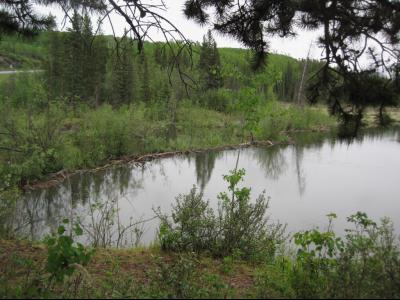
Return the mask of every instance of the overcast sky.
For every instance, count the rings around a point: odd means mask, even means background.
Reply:
[[[303,58],[307,57],[311,42],[316,42],[318,37],[318,32],[309,32],[299,31],[297,38],[275,38],[269,39],[270,43],[270,51],[282,54],[286,54],[296,58]],[[172,0],[166,1],[168,9],[164,16],[178,27],[187,38],[193,41],[201,42],[204,35],[210,27],[202,27],[192,21],[189,21],[184,15],[182,10],[185,0]],[[232,47],[236,48],[243,46],[233,39],[213,33],[219,47]],[[126,21],[115,15],[112,18],[113,25],[117,35],[121,35],[124,31],[124,28],[128,28]],[[42,9],[45,12],[50,12],[56,16],[59,25],[59,29],[63,29],[61,27],[64,14],[61,10],[55,7]],[[311,52],[311,57],[317,59],[321,57],[321,50],[314,46],[313,45]],[[112,34],[112,30],[108,21],[103,25],[102,29],[105,34]],[[155,32],[151,34],[154,40],[162,40],[161,35]]]

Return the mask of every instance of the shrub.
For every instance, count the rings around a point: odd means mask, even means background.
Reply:
[[[86,266],[89,262],[93,254],[93,251],[86,249],[82,244],[74,242],[72,234],[66,235],[67,231],[64,225],[68,225],[69,221],[66,219],[62,222],[65,224],[59,226],[57,234],[49,237],[45,240],[48,247],[48,255],[46,269],[51,275],[51,279],[61,282],[63,281],[65,276],[71,276],[74,272],[77,265]],[[80,236],[84,233],[79,225],[75,224],[73,232],[76,236]]]
[[[218,223],[219,237],[217,244],[218,253],[224,256],[230,255],[236,250],[241,252],[243,258],[250,259],[265,259],[272,258],[275,254],[276,246],[283,242],[283,236],[284,228],[279,224],[270,224],[267,216],[267,212],[269,207],[269,202],[263,192],[252,205],[250,195],[251,191],[248,187],[238,188],[238,184],[242,181],[246,171],[242,169],[237,171],[232,171],[230,175],[225,175],[224,180],[229,183],[228,189],[229,195],[225,191],[218,196],[219,201]]]
[[[270,224],[266,215],[268,208],[268,202],[264,194],[260,195],[253,205],[250,200],[250,189],[237,187],[245,174],[244,170],[240,170],[223,177],[229,184],[228,190],[230,194],[222,193],[218,196],[219,202],[219,208],[217,214],[209,207],[209,203],[203,200],[203,194],[197,194],[195,187],[188,195],[178,196],[177,205],[173,207],[172,220],[160,214],[161,221],[159,238],[163,249],[177,251],[208,252],[218,257],[224,257],[234,254],[244,259],[256,260],[269,259],[275,255],[276,246],[283,241],[283,229],[281,225]]]
[[[160,257],[156,257],[156,266],[155,271],[150,273],[151,284],[148,288],[143,290],[140,297],[151,298],[174,299],[206,299],[221,298],[221,295],[229,296],[230,290],[218,275],[211,274],[201,268],[201,263],[192,253],[188,254],[182,254],[172,257],[172,261],[168,261]]]
[[[397,238],[394,233],[393,224],[387,219],[383,219],[379,225],[368,218],[365,213],[358,212],[347,219],[354,227],[346,230],[345,238],[337,237],[332,228],[332,222],[337,217],[333,214],[329,215],[330,225],[327,231],[320,231],[316,229],[295,234],[293,238],[298,251],[293,258],[279,257],[271,265],[267,265],[262,273],[258,276],[257,283],[258,297],[328,298],[350,299],[359,298],[398,298],[400,294],[400,250]]]
[[[163,249],[184,249],[190,251],[205,251],[210,249],[210,246],[215,245],[215,236],[216,221],[213,210],[209,207],[209,203],[203,200],[203,193],[197,193],[197,188],[193,187],[189,194],[185,195],[181,195],[176,198],[177,203],[172,210],[172,221],[175,226],[170,224],[165,217],[160,225],[159,236],[161,243]]]
[[[208,90],[199,96],[199,101],[201,105],[210,109],[221,112],[226,112],[231,109],[232,104],[232,100],[234,97],[233,93],[229,90],[220,88],[222,89]]]
[[[0,128],[2,135],[0,146],[3,150],[0,157],[5,163],[3,168],[0,169],[1,175],[9,174],[12,178],[14,184],[41,177],[45,174],[59,170],[61,167],[61,162],[56,159],[58,152],[62,146],[63,140],[59,130],[61,130],[62,108],[58,105],[54,103],[49,103],[48,109],[43,113],[38,114],[33,119],[31,109],[22,109],[9,111],[7,106],[2,107],[0,114]]]

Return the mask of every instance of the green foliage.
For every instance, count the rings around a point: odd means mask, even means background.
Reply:
[[[52,97],[66,97],[71,103],[78,99],[83,102],[99,105],[101,97],[104,97],[107,57],[108,59],[108,50],[106,40],[100,35],[95,36],[90,19],[88,15],[81,16],[75,10],[71,20],[71,28],[68,29],[68,33],[54,32],[49,32],[49,41],[48,46],[49,58],[46,65],[48,84],[48,89]]]
[[[67,230],[65,226],[69,224],[69,219],[64,219],[63,224],[58,227],[57,235],[54,235],[47,238],[45,242],[48,248],[48,255],[46,269],[50,274],[51,278],[59,282],[63,281],[65,276],[71,276],[74,272],[78,264],[83,267],[89,263],[94,251],[85,248],[82,244],[74,242],[72,234],[67,235]],[[82,228],[76,223],[73,228],[73,233],[77,237],[82,236],[83,232]]]
[[[15,69],[41,69],[46,58],[46,50],[47,34],[43,33],[35,38],[28,38],[17,35],[13,35],[1,36],[0,43],[0,70],[4,70]]]
[[[286,131],[311,129],[309,128],[320,129],[328,127],[332,127],[337,121],[319,108],[314,108],[310,107],[300,108],[292,106],[284,106],[275,101],[271,101],[262,106],[261,119],[259,125],[260,127],[258,133],[262,139],[278,139],[280,134]]]
[[[260,115],[259,106],[261,101],[260,97],[256,94],[255,90],[250,88],[245,89],[241,90],[238,96],[238,100],[235,107],[241,116],[242,127],[243,133],[243,137],[245,136],[244,132],[249,132],[253,141],[254,139],[253,134],[255,130],[257,130],[260,119]]]
[[[200,49],[199,66],[200,75],[202,88],[205,90],[221,88],[223,84],[221,74],[221,65],[219,53],[216,43],[212,35],[211,30],[209,30],[207,34],[203,37],[203,41],[202,45]]]
[[[394,233],[393,224],[387,219],[383,219],[380,225],[370,220],[365,213],[358,212],[347,219],[353,226],[352,230],[347,228],[345,238],[337,237],[333,230],[333,220],[337,217],[334,213],[328,216],[330,220],[327,231],[322,232],[317,229],[298,233],[294,235],[294,240],[298,250],[293,260],[289,260],[283,257],[276,260],[273,265],[266,266],[264,271],[259,276],[258,290],[261,295],[284,297],[305,298],[395,298],[399,297],[400,268],[400,249]],[[281,285],[276,285],[278,277]]]
[[[283,107],[277,103],[272,104],[271,99],[276,98],[273,92],[274,83],[284,72],[281,66],[288,62],[288,57],[276,55],[270,58],[271,68],[255,74],[250,71],[248,61],[249,51],[237,49],[219,49],[221,73],[227,83],[203,93],[191,93],[191,99],[187,100],[186,90],[177,71],[167,72],[168,62],[174,59],[173,53],[163,44],[145,43],[145,52],[141,55],[135,55],[135,42],[127,38],[116,41],[109,37],[94,34],[89,19],[75,13],[69,32],[48,32],[29,42],[16,39],[18,47],[32,47],[35,53],[48,53],[48,59],[45,63],[46,72],[9,76],[0,82],[0,145],[1,177],[7,177],[15,185],[23,185],[64,169],[72,170],[97,166],[109,160],[127,155],[132,156],[156,152],[205,148],[239,143],[246,139],[280,137],[282,131],[287,129],[306,128],[334,123],[319,112],[311,113],[305,108],[304,119],[299,111],[275,116],[275,110],[284,111]],[[196,79],[202,76],[199,68],[191,69],[187,52],[178,60],[186,73]],[[197,51],[193,51],[193,63],[197,66],[201,57]],[[194,45],[198,51],[200,46]]]
[[[232,104],[235,97],[235,93],[228,89],[218,89],[208,90],[203,93],[199,96],[199,102],[201,106],[206,107],[219,112],[227,112],[232,110]]]
[[[3,183],[0,189],[0,237],[7,238],[12,238],[14,233],[12,223],[15,212],[16,206],[17,201],[20,195],[20,191],[16,187],[11,184],[10,179],[11,175],[10,177],[9,173],[7,177],[3,175],[3,171],[0,174],[4,176],[2,179]]]
[[[218,275],[210,274],[207,271],[203,272],[200,271],[200,260],[190,253],[176,256],[171,262],[167,262],[160,257],[156,258],[157,269],[150,274],[151,280],[151,286],[143,293],[151,298],[174,299],[190,299],[221,298],[221,295],[225,295],[229,294],[229,288],[221,279]]]
[[[209,207],[209,203],[203,200],[203,196],[200,192],[198,195],[196,187],[193,187],[188,195],[181,195],[176,198],[177,202],[172,211],[172,219],[176,227],[172,229],[168,220],[164,217],[160,226],[159,233],[159,238],[162,248],[166,250],[171,249],[183,249],[189,251],[195,251],[197,252],[209,250],[215,243],[215,236],[216,221],[213,210]]]
[[[268,202],[263,194],[258,197],[253,205],[250,200],[250,188],[238,188],[238,183],[243,180],[244,170],[237,170],[224,177],[228,184],[228,193],[218,194],[219,204],[218,214],[215,213],[203,199],[202,194],[196,194],[196,187],[187,195],[177,197],[177,205],[173,207],[172,221],[160,214],[161,221],[159,239],[164,250],[206,252],[219,257],[223,257],[235,254],[244,259],[259,261],[265,261],[273,258],[278,245],[283,242],[283,228],[279,225],[269,224],[266,214],[268,207]]]
[[[52,172],[58,169],[60,165],[60,161],[56,159],[56,154],[62,143],[62,136],[59,134],[61,129],[60,122],[63,113],[60,106],[50,104],[44,113],[38,114],[33,118],[33,112],[35,109],[30,106],[25,109],[7,110],[7,104],[0,108],[0,113],[2,116],[0,123],[0,127],[3,133],[3,138],[0,143],[0,147],[3,147],[5,151],[1,158],[9,162],[0,169],[2,176],[10,176],[10,180],[13,184],[18,183],[21,178],[28,180],[36,178],[40,178],[44,174]]]
[[[41,247],[15,241],[0,241],[2,263],[0,267],[0,297],[5,298],[140,298],[187,298],[256,298],[269,299],[284,298],[295,299],[314,298],[353,299],[395,299],[399,297],[400,269],[400,251],[398,239],[394,234],[393,224],[385,218],[379,224],[368,218],[366,214],[360,212],[348,218],[348,222],[352,225],[343,237],[337,237],[333,231],[334,214],[329,215],[329,225],[326,231],[311,230],[294,234],[294,244],[283,244],[284,251],[271,259],[245,262],[242,251],[236,250],[226,257],[212,258],[183,250],[179,253],[163,252],[154,248],[149,249],[101,250],[93,259],[91,251],[80,247],[66,234],[66,224],[59,227],[58,234],[51,237],[48,243],[48,266],[43,270],[40,257]],[[240,174],[229,175],[233,188],[240,180]],[[77,235],[81,234],[81,229],[75,226],[74,230]],[[239,194],[244,191],[234,188]],[[291,252],[293,246],[297,251]]]
[[[130,136],[129,129],[132,129],[130,121],[129,110],[122,108],[118,112],[114,112],[111,106],[103,106],[102,108],[96,111],[85,114],[82,125],[82,130],[77,133],[74,142],[75,146],[79,149],[83,165],[94,166],[99,162],[104,161],[108,158],[116,158],[127,152],[126,144],[130,142]]]
[[[111,93],[110,102],[115,105],[128,104],[133,101],[134,68],[133,70],[133,43],[126,38],[123,38],[116,46],[115,52],[113,54],[111,58],[111,69],[110,80],[111,84],[110,91]]]

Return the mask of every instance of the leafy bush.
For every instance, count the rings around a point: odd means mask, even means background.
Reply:
[[[272,258],[275,254],[276,246],[283,242],[283,236],[284,228],[279,224],[270,224],[267,214],[269,203],[263,192],[252,205],[250,195],[251,191],[248,187],[239,188],[238,185],[243,179],[245,172],[243,169],[237,171],[232,171],[230,175],[225,175],[224,180],[229,183],[228,189],[229,195],[225,192],[221,193],[217,198],[220,200],[218,214],[218,228],[220,237],[217,241],[217,246],[218,252],[224,256],[231,255],[235,250],[241,252],[243,258],[250,259],[265,259]]]
[[[203,196],[202,193],[197,194],[197,188],[193,187],[189,194],[185,195],[181,195],[176,198],[177,204],[173,207],[172,214],[173,223],[177,225],[171,230],[171,225],[166,218],[164,218],[159,231],[159,236],[161,243],[163,249],[184,249],[190,251],[205,251],[210,249],[210,246],[215,244],[215,236],[216,221],[213,210],[209,207],[209,203],[203,200]]]
[[[226,112],[232,109],[233,98],[235,97],[233,92],[231,90],[220,88],[222,89],[216,89],[208,90],[204,92],[199,96],[199,100],[198,100],[201,105],[210,109],[220,112]]]
[[[230,194],[222,193],[218,196],[219,202],[219,208],[217,214],[209,207],[209,203],[203,200],[203,194],[197,194],[195,188],[187,195],[182,195],[177,198],[177,205],[173,207],[172,220],[160,214],[161,219],[160,232],[159,236],[162,247],[167,250],[180,251],[209,252],[215,256],[223,257],[239,253],[241,258],[254,260],[271,259],[275,254],[276,246],[282,242],[283,230],[282,226],[270,224],[266,215],[268,208],[268,202],[264,194],[260,195],[252,205],[250,197],[250,188],[237,188],[245,173],[243,169],[238,171],[232,171],[230,175],[224,176],[229,185],[228,190]]]
[[[48,255],[46,269],[51,275],[51,279],[61,282],[63,281],[65,276],[71,276],[74,272],[77,265],[86,266],[89,262],[94,252],[85,248],[82,244],[74,242],[72,235],[66,235],[67,231],[64,225],[68,224],[70,220],[66,219],[62,222],[65,224],[59,226],[57,234],[49,237],[45,241],[48,248]],[[73,232],[76,236],[80,236],[84,233],[79,225],[75,224]]]
[[[0,142],[0,149],[2,150],[0,158],[2,161],[6,162],[0,170],[0,177],[9,176],[13,184],[17,184],[23,181],[40,178],[45,174],[59,170],[61,166],[61,162],[56,159],[58,152],[62,146],[63,139],[60,133],[62,124],[62,107],[53,103],[49,103],[48,109],[43,113],[37,114],[33,119],[32,112],[33,108],[14,110],[5,105],[0,108],[0,129],[2,133],[2,138]]]
[[[141,293],[141,297],[169,299],[204,299],[221,298],[221,295],[225,295],[229,294],[229,289],[227,285],[223,283],[219,276],[210,274],[206,271],[202,271],[200,261],[194,255],[190,254],[182,254],[175,257],[169,262],[160,257],[156,257],[156,271],[150,273],[151,282],[150,286]]]
[[[345,238],[337,237],[332,228],[332,221],[337,217],[333,214],[329,215],[330,225],[325,232],[314,230],[297,233],[293,238],[298,250],[293,260],[282,257],[275,260],[273,264],[266,266],[263,274],[259,276],[258,281],[259,296],[271,296],[271,293],[278,293],[278,297],[311,298],[338,298],[342,299],[365,298],[398,298],[400,294],[400,248],[394,232],[393,224],[387,219],[383,219],[380,225],[370,220],[366,214],[360,212],[349,217],[347,221],[353,224],[353,228],[346,230]],[[276,285],[276,278],[280,278],[281,286]]]

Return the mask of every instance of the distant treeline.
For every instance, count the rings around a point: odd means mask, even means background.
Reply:
[[[44,32],[34,40],[21,39],[14,37],[5,37],[0,43],[0,54],[11,56],[17,61],[23,61],[26,68],[44,68],[47,72],[47,90],[52,98],[62,98],[71,102],[82,101],[95,106],[105,103],[116,105],[145,102],[163,101],[173,99],[179,100],[188,96],[198,103],[219,110],[226,110],[235,92],[246,87],[254,89],[268,98],[297,103],[299,99],[298,91],[305,63],[283,55],[271,54],[267,67],[255,73],[251,67],[251,50],[218,48],[210,31],[204,38],[203,43],[194,44],[192,48],[180,51],[181,45],[175,44],[169,45],[159,42],[145,44],[144,52],[138,53],[136,42],[127,37],[119,38],[102,35],[101,31],[95,30],[88,16],[82,16],[76,13],[73,17],[70,28],[65,32]],[[319,69],[319,61],[308,61],[305,81]],[[300,95],[301,101],[305,101],[305,95]],[[41,67],[37,61],[42,61]]]

